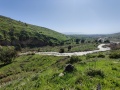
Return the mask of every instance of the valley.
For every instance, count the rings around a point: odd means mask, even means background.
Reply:
[[[0,90],[120,90],[120,46],[119,39],[120,35],[119,33],[102,35],[66,35],[44,27],[33,25],[12,19],[4,16],[0,16]]]

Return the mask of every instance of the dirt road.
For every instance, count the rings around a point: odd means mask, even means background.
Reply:
[[[97,52],[110,50],[110,48],[108,47],[104,47],[106,48],[102,47],[108,44],[100,44],[98,47],[99,50],[88,51],[80,52],[66,53],[52,52],[35,52],[35,54],[43,55],[47,55],[60,56],[74,56],[72,55],[78,56],[87,55],[85,54],[93,53]],[[26,55],[32,52],[27,52],[25,53],[21,53],[18,55]]]

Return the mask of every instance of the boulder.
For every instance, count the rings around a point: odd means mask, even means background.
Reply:
[[[74,70],[74,66],[71,64],[67,64],[64,70],[66,72],[72,72]]]

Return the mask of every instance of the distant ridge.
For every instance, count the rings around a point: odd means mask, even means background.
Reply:
[[[68,35],[76,35],[80,34],[80,35],[85,33],[77,32],[63,32],[63,34]]]

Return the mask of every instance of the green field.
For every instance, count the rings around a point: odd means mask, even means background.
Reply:
[[[120,52],[118,49],[118,51],[114,51],[110,52],[110,51],[105,52],[101,52],[84,56],[74,57],[64,57],[49,56],[31,55],[21,56],[16,58],[12,63],[4,66],[3,66],[1,62],[0,71],[0,90],[95,90],[99,84],[102,89],[103,90],[120,90],[120,58],[118,57],[117,59],[111,58],[108,57],[115,52],[116,53]],[[65,67],[67,63],[71,63],[74,67],[74,70],[71,72],[64,72]],[[60,72],[61,73],[65,74],[63,76],[59,76]]]
[[[98,44],[94,43],[88,43],[80,44],[76,44],[72,43],[74,44],[69,44],[58,46],[49,46],[34,48],[30,48],[26,47],[28,48],[24,48],[23,47],[22,52],[32,51],[43,52],[52,52],[50,51],[55,52],[59,52],[62,47],[64,50],[64,52],[77,52],[86,51],[97,50],[98,48],[97,49]],[[69,51],[68,48],[70,45],[71,47],[71,48]]]

